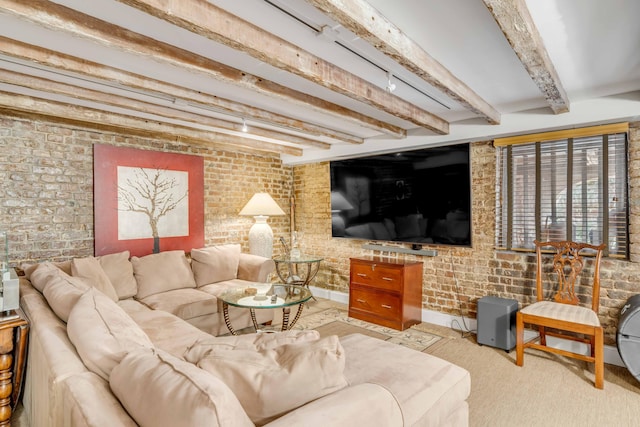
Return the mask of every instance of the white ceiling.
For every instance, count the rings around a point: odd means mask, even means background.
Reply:
[[[119,102],[106,102],[104,98],[56,93],[46,85],[42,89],[23,78],[18,81],[0,78],[0,93],[64,102],[65,107],[75,105],[200,131],[238,136],[271,144],[261,150],[279,146],[299,150],[280,154],[284,162],[291,164],[468,141],[527,132],[640,119],[640,0],[526,0],[527,6],[570,102],[569,113],[554,114],[482,0],[367,0],[373,7],[501,114],[500,124],[495,126],[422,80],[303,0],[209,0],[213,4],[381,88],[386,88],[389,71],[396,88],[392,94],[449,122],[449,134],[442,135],[320,85],[248,55],[126,5],[127,0],[59,0],[55,3],[232,67],[253,76],[344,107],[408,131],[405,138],[392,137],[371,127],[277,96],[259,93],[247,86],[219,80],[214,72],[194,69],[179,62],[169,63],[161,56],[139,50],[118,42],[119,32],[112,30],[111,39],[93,37],[80,23],[58,22],[46,11],[54,11],[54,2],[39,0],[30,1],[39,13],[15,12],[22,7],[20,0],[0,0],[0,36],[210,95],[229,102],[254,107],[310,126],[296,130],[255,114],[243,106],[224,111],[189,99],[180,91],[161,93],[78,71],[63,70],[63,65],[45,64],[0,48],[0,69],[18,72],[118,96]],[[211,122],[152,111],[121,97],[230,122],[226,129]],[[0,97],[0,110],[17,110],[74,118],[75,111],[53,113],[40,107]],[[360,145],[312,130],[316,127],[363,140]],[[309,146],[286,135],[297,136],[324,143],[324,147]],[[259,136],[251,133],[260,128],[276,132]],[[238,130],[243,118],[249,127],[248,134]]]

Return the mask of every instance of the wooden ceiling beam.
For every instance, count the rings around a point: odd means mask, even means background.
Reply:
[[[32,62],[61,71],[85,76],[106,85],[117,84],[152,96],[160,94],[199,108],[210,109],[234,116],[249,117],[264,123],[319,137],[324,137],[354,144],[362,144],[364,140],[358,137],[295,119],[198,91],[149,78],[111,67],[24,43],[17,40],[0,36],[0,52],[18,59]]]
[[[47,0],[0,0],[0,9],[24,19],[53,30],[69,33],[76,37],[81,37],[106,46],[168,64],[229,84],[242,87],[270,97],[284,100],[357,125],[383,133],[396,138],[406,138],[406,130],[392,124],[365,115],[336,104],[303,93],[207,58],[101,20]],[[193,3],[182,2],[185,5]]]
[[[341,25],[372,45],[379,51],[390,57],[399,64],[465,107],[484,118],[491,124],[499,124],[501,116],[499,112],[447,69],[367,2],[363,0],[306,0],[311,4],[329,16]]]
[[[565,113],[569,111],[570,102],[562,84],[524,0],[482,0],[489,10],[511,46],[531,77],[542,93],[555,114]]]
[[[158,116],[212,127],[225,134],[240,136],[250,139],[258,139],[265,138],[278,140],[293,144],[308,146],[323,149],[329,149],[331,144],[326,143],[266,129],[252,125],[250,133],[244,133],[240,124],[181,110],[175,106],[169,107],[122,96],[90,89],[11,71],[0,68],[0,82],[44,92],[51,93],[126,109],[134,116],[136,111],[144,112]]]
[[[449,134],[449,122],[377,86],[362,78],[327,61],[216,6],[206,0],[192,0],[188,2],[181,0],[117,0],[119,1],[199,35],[247,54],[263,62],[306,79],[312,82],[392,115],[439,134]]]
[[[108,126],[112,128],[126,130],[131,129],[143,132],[151,137],[170,138],[220,147],[221,149],[234,150],[240,148],[263,152],[301,156],[303,151],[298,148],[214,132],[195,129],[170,123],[165,123],[147,118],[142,118],[85,107],[72,105],[62,102],[42,99],[31,96],[4,91],[0,91],[0,109],[22,112],[101,126]]]

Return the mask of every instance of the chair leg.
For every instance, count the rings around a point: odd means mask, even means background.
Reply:
[[[523,366],[524,348],[524,323],[522,315],[519,311],[516,314],[516,366]]]
[[[595,387],[599,389],[604,389],[604,357],[603,328],[601,327],[595,330],[594,339],[595,374]]]
[[[539,334],[540,344],[544,346],[546,346],[546,331],[544,326],[539,326]]]

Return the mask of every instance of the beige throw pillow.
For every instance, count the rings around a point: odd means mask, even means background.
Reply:
[[[107,380],[113,368],[131,351],[142,347],[150,349],[154,347],[147,335],[116,303],[94,288],[90,288],[79,299],[69,314],[67,326],[67,334],[87,368]]]
[[[113,370],[109,381],[112,391],[127,411],[140,426],[198,427],[205,426],[254,427],[234,394],[223,381],[189,363],[185,362],[159,349],[154,351],[138,351],[130,353]]]
[[[74,258],[71,262],[71,266],[72,276],[84,279],[92,286],[99,290],[114,301],[118,301],[118,296],[109,278],[96,258],[92,257],[86,257],[82,258]]]
[[[71,311],[81,296],[91,287],[84,279],[76,277],[72,277],[57,268],[48,277],[47,283],[44,286],[43,294],[49,305],[59,318],[65,322],[67,322]]]
[[[197,363],[213,351],[217,349],[229,350],[236,349],[240,349],[258,351],[273,349],[282,345],[300,342],[304,342],[317,341],[320,337],[319,332],[314,330],[289,330],[275,333],[260,333],[234,336],[214,337],[204,340],[199,340],[186,350],[184,355],[184,359],[192,363]]]
[[[117,294],[120,299],[127,299],[135,296],[137,292],[137,285],[133,270],[133,266],[129,260],[130,254],[129,250],[117,253],[104,255],[97,258],[99,262],[109,279]]]
[[[344,351],[336,335],[330,336],[316,341],[288,344],[264,351],[218,349],[212,350],[208,355],[198,362],[198,366],[223,380],[232,390],[253,422],[257,424],[263,424],[304,404],[347,386],[347,382],[343,374],[345,363]]]
[[[235,279],[237,276],[241,250],[240,244],[229,244],[191,250],[192,266],[197,286],[201,286],[222,281]]]
[[[26,271],[28,272],[28,278],[35,289],[36,289],[42,294],[45,286],[49,279],[49,276],[58,272],[62,272],[54,263],[50,262],[42,262],[29,267]]]
[[[186,257],[184,251],[179,250],[151,254],[140,258],[135,256],[131,258],[134,273],[138,288],[136,298],[141,299],[151,295],[176,289],[197,287],[194,278],[189,262]]]

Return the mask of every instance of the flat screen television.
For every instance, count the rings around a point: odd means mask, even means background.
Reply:
[[[419,245],[439,244],[465,246],[471,246],[471,212],[470,143],[453,145],[334,161],[330,161],[331,187],[332,237],[348,238],[374,241],[401,242]]]

